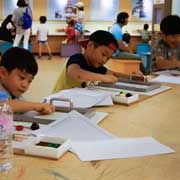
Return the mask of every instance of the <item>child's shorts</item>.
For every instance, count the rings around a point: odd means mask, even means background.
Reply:
[[[38,44],[41,45],[48,45],[48,41],[38,41]]]

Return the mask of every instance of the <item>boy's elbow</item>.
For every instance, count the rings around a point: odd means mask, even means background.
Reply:
[[[69,77],[77,81],[78,81],[82,82],[84,79],[82,75],[78,73],[79,74],[70,74]]]

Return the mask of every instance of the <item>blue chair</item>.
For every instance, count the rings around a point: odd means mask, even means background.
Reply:
[[[141,57],[142,62],[144,66],[146,69],[147,70],[149,71],[150,69],[151,64],[150,63],[151,49],[149,44],[147,43],[138,43],[137,46],[137,55],[138,53]]]
[[[137,51],[136,49],[137,54],[141,55],[142,53],[149,52],[147,53],[151,52],[151,49],[149,44],[147,43],[138,43],[137,46]]]

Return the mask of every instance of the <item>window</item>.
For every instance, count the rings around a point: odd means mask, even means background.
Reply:
[[[90,20],[102,20],[100,21],[107,20],[115,20],[117,15],[119,11],[119,0],[97,0],[99,1],[95,0],[91,0],[90,7]]]
[[[140,21],[138,20],[151,21],[152,19],[153,0],[132,0],[132,6],[133,4],[132,11],[132,19],[135,20]]]
[[[74,5],[76,4],[77,0],[48,0],[47,3],[48,3],[47,8],[48,6],[48,16],[47,14],[48,20],[63,20],[67,18],[65,17],[69,15],[73,15],[75,14],[74,9]]]

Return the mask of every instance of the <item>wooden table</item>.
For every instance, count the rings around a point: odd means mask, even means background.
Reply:
[[[89,162],[82,162],[73,154],[69,152],[67,153],[58,160],[53,160],[28,156],[14,155],[14,166],[6,178],[9,180],[176,180],[180,179],[180,104],[180,86],[171,84],[172,90],[170,90],[130,106],[116,105],[109,107],[96,108],[99,111],[105,111],[109,113],[108,117],[101,122],[100,126],[117,136],[122,137],[135,137],[152,136],[163,144],[164,144],[174,149],[177,153],[137,158],[130,158]]]

